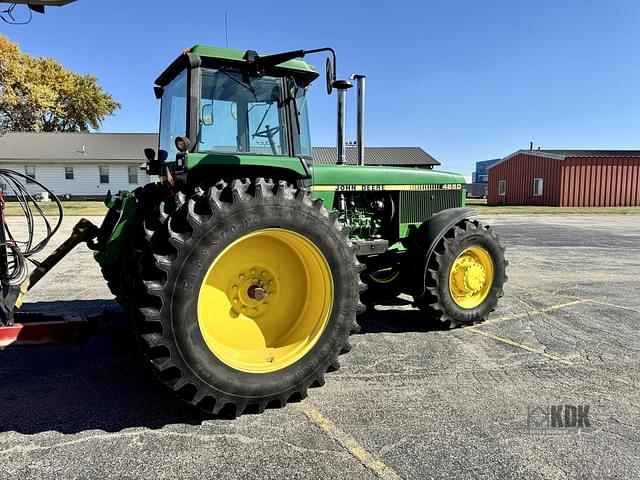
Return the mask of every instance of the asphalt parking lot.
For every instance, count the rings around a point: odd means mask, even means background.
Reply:
[[[481,326],[451,331],[430,330],[407,300],[401,298],[361,315],[362,332],[352,338],[353,351],[342,358],[342,369],[329,375],[325,387],[312,390],[305,401],[259,415],[247,415],[237,419],[208,419],[183,405],[153,379],[140,356],[88,250],[80,248],[27,297],[26,309],[48,312],[80,312],[97,318],[97,334],[82,345],[11,348],[0,353],[0,478],[167,478],[547,478],[640,478],[640,330],[640,215],[505,215],[482,219],[499,229],[510,263],[505,296],[490,321]],[[589,433],[559,428],[547,435],[528,431],[529,408],[553,405],[588,406]],[[75,219],[67,219],[64,230],[69,231]]]

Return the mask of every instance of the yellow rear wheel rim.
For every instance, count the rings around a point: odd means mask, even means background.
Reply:
[[[307,238],[293,231],[273,228],[255,231],[238,239],[225,248],[210,266],[200,287],[197,308],[199,328],[208,347],[218,359],[232,368],[249,373],[268,373],[283,369],[304,357],[314,346],[327,326],[331,313],[334,291],[333,280],[327,260],[317,246]]]
[[[477,246],[473,246],[464,250],[457,256],[452,265],[449,275],[449,287],[451,295],[455,303],[462,308],[467,309],[476,308],[484,302],[490,292],[494,279],[494,267],[492,259],[489,253],[484,248]]]

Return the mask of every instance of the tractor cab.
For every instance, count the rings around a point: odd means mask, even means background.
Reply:
[[[308,86],[319,75],[312,66],[294,58],[304,55],[304,50],[262,57],[254,52],[201,46],[195,46],[185,52],[168,67],[156,81],[155,94],[161,101],[159,148],[157,157],[149,162],[150,173],[159,174],[167,167],[176,172],[187,171],[202,163],[225,165],[232,159],[235,164],[253,163],[257,166],[278,163],[281,158],[288,158],[297,163],[303,177],[306,165],[303,161],[311,159],[311,146],[306,96]]]

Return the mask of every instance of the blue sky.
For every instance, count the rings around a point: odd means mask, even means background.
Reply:
[[[45,16],[35,14],[31,24],[23,26],[0,25],[0,29],[29,54],[54,57],[70,69],[99,76],[101,85],[122,104],[122,109],[104,122],[103,132],[156,131],[159,106],[152,93],[153,80],[184,48],[199,43],[225,46],[224,11],[229,13],[229,47],[274,52],[292,49],[331,46],[338,50],[338,76],[345,77],[355,72],[368,75],[366,144],[373,146],[420,146],[442,162],[444,168],[469,174],[476,160],[499,157],[528,146],[529,140],[544,147],[611,148],[640,148],[640,3],[636,0],[597,1],[591,0],[456,0],[316,2],[299,2],[267,0],[234,2],[195,0],[171,1],[79,0],[63,8],[49,8]],[[313,145],[335,145],[335,97],[327,97],[319,81],[311,92],[310,105]],[[354,138],[355,94],[350,95],[348,138]],[[311,62],[322,68],[322,57],[309,57]]]

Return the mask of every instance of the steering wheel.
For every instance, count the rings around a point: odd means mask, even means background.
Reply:
[[[252,136],[255,137],[268,138],[272,138],[275,134],[279,132],[281,128],[280,126],[272,127],[268,125],[266,125],[264,130],[254,132]]]

